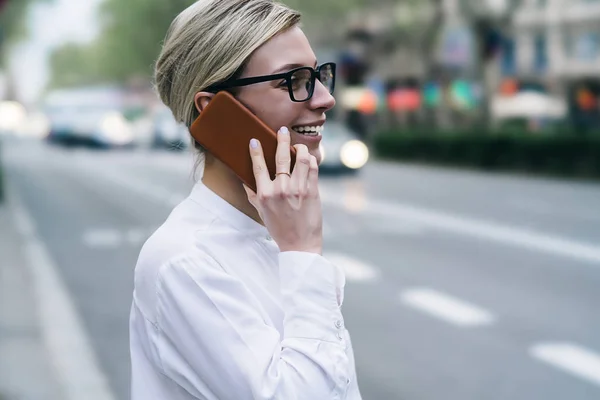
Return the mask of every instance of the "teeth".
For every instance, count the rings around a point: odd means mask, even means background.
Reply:
[[[323,130],[323,126],[304,126],[302,127],[298,127],[294,128],[295,131],[301,134],[309,136],[315,136],[319,135],[322,131]]]

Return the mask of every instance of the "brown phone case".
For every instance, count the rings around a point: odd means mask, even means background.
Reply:
[[[270,177],[274,181],[276,170],[275,157],[277,145],[277,134],[247,108],[229,93],[223,91],[216,94],[189,129],[193,139],[219,160],[229,167],[246,185],[256,192],[256,183],[249,151],[250,140],[254,138],[260,141]],[[291,170],[295,164],[295,148],[290,147],[291,159]]]

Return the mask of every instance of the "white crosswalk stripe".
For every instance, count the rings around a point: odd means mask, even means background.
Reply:
[[[414,288],[400,294],[401,301],[406,305],[428,314],[432,316],[461,327],[472,327],[491,324],[494,320],[492,314],[481,308],[450,296],[428,288]]]
[[[328,252],[323,254],[327,260],[340,267],[344,271],[347,281],[364,282],[371,282],[380,279],[380,273],[378,269],[362,261],[344,254],[335,252]]]
[[[106,228],[94,228],[88,230],[83,233],[82,238],[83,243],[88,247],[94,249],[110,249],[132,245],[136,246],[142,243],[154,232],[155,228],[130,228],[126,229]]]
[[[549,364],[566,372],[600,386],[600,355],[575,344],[569,343],[543,343],[532,346],[529,353],[535,358]]]
[[[113,248],[119,246],[123,243],[123,235],[118,230],[114,229],[90,229],[83,234],[82,239],[85,245],[91,248]]]

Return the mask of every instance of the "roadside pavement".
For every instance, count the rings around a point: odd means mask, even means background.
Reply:
[[[60,400],[59,387],[54,378],[54,372],[44,344],[43,336],[38,316],[36,297],[24,247],[24,239],[17,226],[9,199],[5,198],[3,203],[0,203],[0,400]]]

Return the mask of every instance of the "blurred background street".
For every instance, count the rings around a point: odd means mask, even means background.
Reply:
[[[356,354],[359,383],[364,399],[519,399],[583,400],[600,398],[600,69],[600,1],[584,0],[297,0],[283,1],[304,11],[305,28],[320,61],[338,62],[337,104],[324,130],[321,192],[324,205],[325,256],[345,269],[347,281],[344,314]],[[0,400],[128,400],[130,376],[128,323],[134,267],[142,244],[189,192],[194,182],[194,154],[186,127],[174,120],[152,89],[151,69],[170,20],[194,0],[0,0]]]
[[[361,386],[365,399],[597,399],[600,395],[598,359],[600,348],[600,320],[597,309],[600,298],[600,239],[598,205],[600,186],[576,185],[505,176],[491,177],[474,173],[373,162],[360,177],[323,177],[326,254],[345,268],[347,276],[345,314],[356,351]],[[131,298],[132,270],[142,243],[192,187],[189,172],[194,159],[183,153],[66,151],[38,143],[18,142],[5,144],[3,155],[7,176],[32,222],[69,294],[100,367],[117,399],[127,399],[129,376],[127,323]],[[571,362],[579,360],[579,352],[591,359],[579,370]]]

